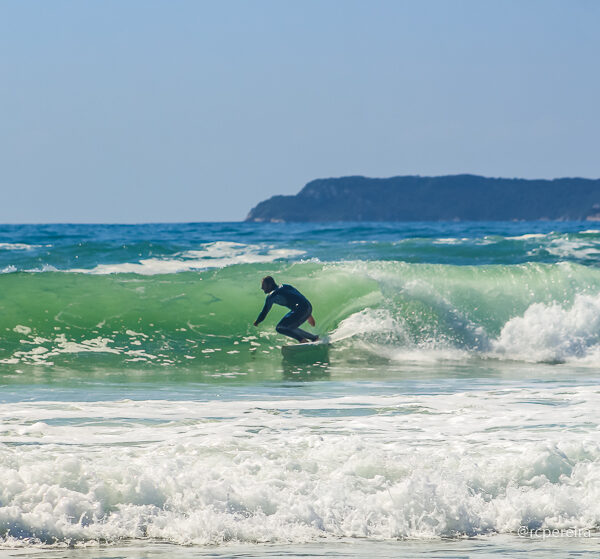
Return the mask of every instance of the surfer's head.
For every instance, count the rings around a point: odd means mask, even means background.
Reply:
[[[277,285],[275,281],[272,276],[267,276],[262,279],[261,288],[264,292],[265,293],[269,293],[276,289]]]

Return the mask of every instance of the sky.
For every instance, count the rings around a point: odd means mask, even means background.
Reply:
[[[470,173],[496,177],[547,178],[576,176],[600,179],[600,3],[596,0],[272,0],[100,0],[92,1],[2,0],[0,12],[0,223],[110,223],[240,221],[257,202],[277,194],[295,194],[312,179],[352,175],[376,177]]]

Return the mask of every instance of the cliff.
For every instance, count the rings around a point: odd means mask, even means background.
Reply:
[[[246,221],[324,222],[329,221],[453,221],[457,220],[486,221],[521,220],[600,220],[600,179],[565,178],[550,180],[537,180],[489,178],[473,175],[454,175],[435,177],[405,176],[386,178],[368,178],[360,176],[320,179],[309,182],[296,196],[274,196],[260,203],[249,212]]]

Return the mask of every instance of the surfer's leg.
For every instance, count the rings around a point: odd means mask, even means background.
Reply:
[[[296,309],[286,314],[277,325],[276,328],[277,332],[297,340],[297,341],[301,342],[305,340],[316,341],[319,337],[299,328],[300,325],[307,320],[308,316],[312,314],[312,309],[310,308]]]
[[[297,327],[294,331],[295,334],[306,340],[312,341],[313,342],[318,340],[319,338],[318,336],[303,330]]]
[[[276,331],[281,334],[292,338],[298,341],[298,342],[302,342],[307,337],[302,335],[298,329],[292,329],[287,327],[280,322],[276,327]]]
[[[281,334],[295,339],[299,342],[303,341],[303,336],[297,334],[295,331],[296,327],[301,323],[297,319],[297,311],[290,311],[279,322],[276,327],[276,331]]]
[[[316,341],[320,338],[318,336],[298,328],[293,329],[279,323],[276,328],[277,332],[279,333],[295,339],[300,342],[307,341]]]

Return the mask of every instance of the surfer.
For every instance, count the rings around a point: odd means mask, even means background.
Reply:
[[[263,321],[274,303],[287,307],[291,310],[280,321],[276,327],[276,332],[295,339],[301,343],[313,342],[319,340],[318,336],[298,328],[307,320],[312,327],[316,324],[312,315],[312,307],[309,301],[300,292],[290,285],[284,284],[278,286],[272,276],[267,276],[262,279],[261,288],[265,294],[268,294],[263,308],[258,317],[253,324],[256,326]]]

